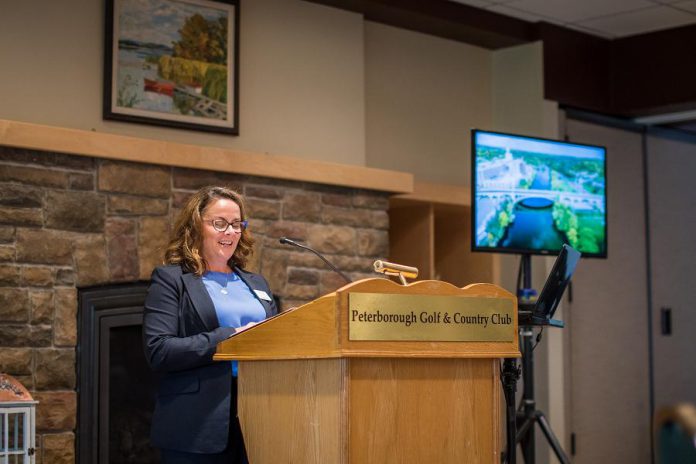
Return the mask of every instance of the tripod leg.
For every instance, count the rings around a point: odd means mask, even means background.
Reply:
[[[536,410],[536,421],[538,422],[541,429],[559,461],[563,464],[571,464],[569,459],[562,449],[560,444],[557,438],[551,429],[550,425],[542,412]]]
[[[536,406],[534,390],[534,361],[532,337],[533,337],[533,331],[531,327],[526,327],[521,330],[522,340],[522,361],[523,389],[521,409],[525,417],[534,420],[534,414],[536,410]],[[535,432],[532,421],[532,426],[522,437],[520,443],[525,464],[535,464]]]
[[[521,415],[517,417],[522,420],[518,422],[518,430],[516,438],[516,442],[520,444],[523,460],[525,464],[535,464],[534,449],[534,424],[535,420],[534,416],[527,416]]]
[[[517,422],[517,429],[516,442],[520,443],[523,441],[534,424],[534,416],[530,417],[520,416],[522,420]]]
[[[520,444],[522,450],[522,454],[525,464],[535,464],[535,437],[533,425],[533,421],[531,421],[532,426],[528,428],[527,433],[522,436],[521,435]]]

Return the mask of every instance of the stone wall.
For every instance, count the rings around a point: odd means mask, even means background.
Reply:
[[[246,195],[250,212],[250,228],[258,243],[248,269],[263,273],[285,308],[300,304],[343,285],[342,279],[327,269],[314,255],[278,244],[278,238],[285,235],[303,241],[322,252],[352,278],[368,277],[373,259],[388,257],[388,194],[312,184],[124,162],[0,147],[0,370],[18,378],[40,402],[37,411],[37,463],[56,464],[75,462],[76,395],[77,289],[101,284],[147,280],[154,266],[160,264],[173,218],[190,194],[201,186],[212,184],[231,186]]]

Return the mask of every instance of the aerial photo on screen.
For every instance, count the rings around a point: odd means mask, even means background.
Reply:
[[[600,147],[579,145],[486,132],[475,132],[475,247],[480,248],[508,249],[523,252],[555,252],[566,242],[584,254],[603,256],[606,252],[606,205],[605,150]]]

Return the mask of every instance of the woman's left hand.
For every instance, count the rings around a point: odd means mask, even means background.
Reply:
[[[256,323],[258,322],[250,322],[245,325],[237,328],[235,328],[235,333],[239,333],[248,329],[258,324]]]

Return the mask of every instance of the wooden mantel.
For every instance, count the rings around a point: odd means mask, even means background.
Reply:
[[[245,152],[225,148],[176,143],[158,140],[66,128],[0,119],[0,145],[21,148],[63,153],[75,155],[153,164],[233,173],[373,190],[395,193],[411,193],[414,189],[413,175],[409,173],[342,164],[302,159],[287,156]]]
[[[469,187],[458,185],[432,183],[420,181],[414,181],[414,190],[410,193],[396,195],[392,197],[392,204],[430,203],[434,205],[441,205],[471,207],[471,191]]]

